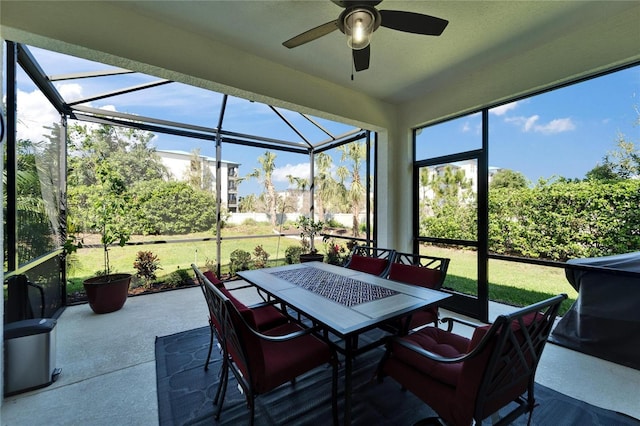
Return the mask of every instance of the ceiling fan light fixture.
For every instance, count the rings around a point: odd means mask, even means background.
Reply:
[[[350,48],[354,50],[358,50],[366,48],[370,43],[375,27],[374,29],[375,15],[370,11],[363,8],[356,8],[348,13],[344,18],[344,32],[347,36],[347,43]]]

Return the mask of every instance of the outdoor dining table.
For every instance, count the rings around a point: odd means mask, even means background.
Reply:
[[[361,334],[394,319],[400,318],[450,297],[447,293],[417,286],[404,284],[362,272],[320,262],[308,262],[277,267],[238,272],[239,276],[263,291],[272,298],[288,306],[323,329],[326,334],[330,333],[339,338],[338,342],[333,342],[337,350],[344,355],[345,372],[344,421],[346,425],[350,424],[351,416],[352,364],[355,356],[381,344],[380,340],[360,346],[358,340]]]

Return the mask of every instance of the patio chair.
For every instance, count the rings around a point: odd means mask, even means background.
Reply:
[[[437,290],[441,288],[445,280],[450,260],[449,258],[437,257],[408,253],[396,252],[391,263],[388,276],[389,279],[405,283],[424,287]],[[395,323],[394,326],[405,335],[409,330],[433,323],[437,328],[438,324],[438,306],[431,306],[410,315]]]
[[[516,403],[515,408],[501,418],[497,424],[508,424],[521,415],[529,412],[529,422],[535,405],[534,382],[536,369],[561,303],[568,296],[562,294],[518,310],[508,315],[500,315],[493,324],[476,328],[471,339],[434,327],[426,327],[407,336],[391,338],[387,344],[387,350],[378,367],[378,379],[389,376],[430,406],[446,424],[456,426],[478,424],[512,402]],[[459,322],[471,326],[475,325],[463,321],[446,318],[442,322]]]
[[[241,311],[251,309],[254,311],[255,320],[259,330],[263,331],[282,324],[288,322],[288,318],[278,309],[270,303],[262,303],[248,307],[233,296],[229,290],[225,288],[224,283],[217,278],[213,272],[209,271],[202,272],[193,264],[191,265],[205,297],[209,310],[209,325],[211,330],[208,354],[204,366],[205,371],[208,369],[215,337],[218,341],[222,349],[222,334],[219,313],[219,308],[216,307],[205,289],[205,282],[207,280],[227,296],[236,306]]]
[[[232,371],[242,389],[250,409],[250,424],[253,425],[255,414],[255,398],[274,389],[287,382],[292,382],[295,386],[295,377],[328,363],[332,365],[332,411],[334,424],[338,424],[337,411],[337,383],[338,365],[336,353],[330,345],[314,335],[316,328],[304,328],[294,323],[287,323],[271,329],[263,333],[257,330],[254,310],[240,311],[226,295],[209,283],[206,283],[206,289],[222,304],[222,327],[229,358],[226,368]],[[227,386],[228,374],[223,374],[225,382],[222,386],[222,395],[216,416],[218,420],[223,404]]]
[[[387,275],[391,262],[395,253],[395,250],[375,247],[361,246],[354,246],[347,260],[344,265],[344,267],[379,276],[384,277]]]

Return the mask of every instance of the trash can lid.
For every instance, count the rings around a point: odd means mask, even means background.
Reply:
[[[22,337],[50,332],[56,326],[56,320],[47,318],[38,318],[36,319],[31,319],[18,321],[10,323],[4,325],[4,340]]]

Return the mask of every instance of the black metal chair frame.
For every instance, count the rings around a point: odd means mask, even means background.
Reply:
[[[222,363],[219,375],[219,382],[217,390],[212,404],[216,405],[220,396],[223,384],[226,386],[226,377],[228,374],[228,355],[222,330],[217,330],[213,321],[214,316],[222,327],[222,301],[208,288],[216,288],[204,275],[195,264],[191,264],[208,306],[209,314],[210,338],[208,353],[204,366],[204,371],[208,370],[211,355],[214,342],[214,334],[220,345],[222,359]],[[221,404],[217,410],[215,418],[219,419],[221,408]]]
[[[526,399],[521,394],[513,401],[518,405],[495,425],[507,425],[519,416],[529,412],[529,423],[535,407],[534,389],[535,374],[541,355],[561,304],[568,297],[564,293],[556,296],[521,309],[507,315],[500,315],[491,326],[479,343],[473,350],[463,356],[452,358],[444,357],[407,342],[398,337],[393,338],[392,341],[414,351],[418,354],[435,361],[447,364],[464,362],[481,354],[491,342],[495,340],[495,346],[487,363],[480,386],[477,393],[473,419],[480,426],[484,418],[483,411],[486,402],[497,395],[507,393],[511,383],[517,383],[524,378],[528,378],[527,395]],[[383,380],[382,369],[385,361],[390,357],[392,345],[388,342],[387,350],[378,367],[378,380]],[[479,325],[451,318],[445,318],[441,321],[448,324],[448,331],[452,330],[454,322],[474,327]],[[524,321],[524,316],[538,311],[542,318],[527,325]],[[518,324],[523,337],[520,342],[511,326],[514,321]],[[509,347],[507,354],[502,353]],[[532,362],[526,362],[529,356]]]
[[[249,367],[248,351],[243,342],[239,337],[233,324],[231,310],[244,324],[246,329],[261,339],[273,342],[282,342],[298,338],[312,333],[317,335],[319,329],[315,327],[306,328],[296,332],[280,336],[271,336],[260,333],[251,327],[240,314],[229,299],[210,283],[205,282],[206,288],[216,299],[215,305],[221,309],[222,326],[225,344],[225,351],[230,346],[238,349],[236,356],[242,358],[236,361],[247,366],[247,377],[241,372],[237,364],[229,354],[226,364],[222,368],[232,371],[244,393],[250,410],[250,424],[253,425],[255,416],[255,399],[257,395],[252,388],[251,371]],[[338,360],[334,348],[329,344],[333,355],[331,360],[332,368],[332,411],[334,424],[338,424],[337,390],[338,384]],[[222,391],[221,397],[216,416],[218,420],[224,401],[228,379],[228,373],[223,373],[223,382],[219,387]],[[218,392],[213,402],[218,402]],[[296,384],[294,379],[291,384]]]

